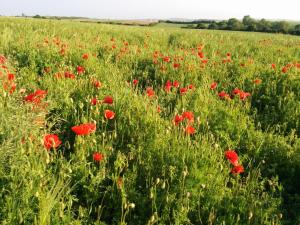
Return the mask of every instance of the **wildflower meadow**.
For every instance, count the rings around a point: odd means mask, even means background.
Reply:
[[[52,224],[137,225],[141,224],[250,225],[300,224],[300,38],[292,35],[184,29],[173,27],[144,27],[75,22],[77,21],[2,17],[0,23],[0,224],[18,224],[47,225]]]

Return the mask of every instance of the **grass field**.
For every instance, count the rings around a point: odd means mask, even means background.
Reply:
[[[48,20],[13,18],[0,18],[0,224],[100,224],[179,224],[242,225],[300,224],[300,38],[295,36],[257,33],[194,30],[158,27],[136,27]]]

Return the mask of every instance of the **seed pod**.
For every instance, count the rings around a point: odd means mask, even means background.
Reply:
[[[155,216],[153,214],[150,218],[150,222],[153,223],[155,220]]]
[[[183,171],[183,176],[186,177],[188,173],[186,172],[188,171]]]
[[[151,190],[150,194],[150,198],[151,200],[154,196],[154,195]]]
[[[160,181],[160,178],[157,178],[156,181],[156,185],[158,185]]]
[[[253,215],[252,211],[250,211],[248,216],[248,220],[252,220],[250,219],[254,216]]]
[[[165,189],[166,185],[166,183],[165,180],[162,184],[161,188],[164,189]]]

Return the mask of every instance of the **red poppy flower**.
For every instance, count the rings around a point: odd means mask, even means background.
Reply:
[[[253,82],[258,85],[263,81],[260,79],[255,79]]]
[[[61,48],[59,52],[60,54],[60,55],[64,56],[66,54],[66,50],[67,49]]]
[[[200,58],[204,58],[204,53],[202,52],[198,52],[199,59]]]
[[[85,123],[87,124],[83,124],[76,126],[74,126],[71,128],[73,132],[77,134],[78,135],[87,135],[96,131],[96,124],[94,123]]]
[[[174,119],[174,122],[176,126],[182,121],[184,120],[183,116],[179,115],[176,115]]]
[[[24,100],[28,102],[38,103],[47,95],[47,91],[41,90],[37,89],[39,90],[36,90],[35,92],[28,95],[24,97]]]
[[[86,53],[82,55],[82,59],[83,59],[87,60],[89,57],[90,56]]]
[[[163,59],[164,62],[170,62],[170,60],[171,60],[169,56],[165,56]]]
[[[250,93],[241,91],[240,94],[240,99],[243,100],[244,100],[251,95]]]
[[[37,96],[41,97],[45,97],[47,95],[47,91],[38,89],[39,90],[37,90],[33,93]]]
[[[222,60],[223,63],[227,63],[231,62],[231,59],[229,58],[225,59]]]
[[[7,75],[7,79],[10,81],[11,81],[15,79],[15,75],[10,73]]]
[[[104,115],[105,118],[109,120],[113,119],[115,115],[115,113],[113,111],[109,110],[105,110]]]
[[[223,99],[230,99],[230,96],[225,92],[223,91],[219,93],[218,96]]]
[[[239,95],[242,91],[240,89],[236,88],[232,91],[233,96],[234,95]]]
[[[239,174],[244,172],[244,167],[241,165],[237,165],[233,167],[231,171],[231,173],[235,174]]]
[[[189,84],[188,87],[188,89],[194,89],[194,85],[193,84]]]
[[[97,162],[99,162],[103,160],[104,159],[104,155],[102,153],[96,152],[94,153],[93,154],[93,160]]]
[[[161,107],[159,106],[157,106],[157,112],[160,113],[161,111]]]
[[[190,126],[187,126],[185,129],[186,134],[187,134],[191,135],[195,133],[195,131],[196,131],[194,127]]]
[[[150,87],[149,86],[146,90],[147,96],[150,97],[154,97],[155,95],[155,94],[154,90]]]
[[[172,87],[172,82],[169,80],[168,80],[165,85],[165,90],[166,92],[170,92],[170,91]]]
[[[102,84],[100,81],[96,80],[94,80],[93,83],[94,87],[99,88],[103,85]]]
[[[75,75],[69,72],[65,72],[64,75],[65,78],[75,79]]]
[[[174,63],[173,65],[173,69],[174,68],[176,69],[180,67],[180,64],[178,63]]]
[[[62,143],[58,136],[54,134],[48,134],[46,135],[45,135],[43,139],[44,145],[47,150],[50,150],[52,148],[56,148]]]
[[[274,70],[276,67],[276,66],[273,62],[273,64],[271,64],[271,66]]]
[[[10,88],[9,93],[12,94],[13,94],[13,93],[16,89],[17,85],[13,82],[11,83],[10,84]]]
[[[208,63],[208,59],[202,59],[201,62],[203,64],[207,64]]]
[[[113,104],[113,98],[110,96],[105,96],[103,100],[103,103],[109,104]]]
[[[0,55],[0,64],[5,64],[6,60],[6,58],[2,55]]]
[[[175,80],[173,83],[173,86],[177,88],[181,85],[180,84],[179,82]]]
[[[91,103],[92,105],[96,105],[97,103],[97,98],[95,97],[91,99]]]
[[[288,71],[288,66],[287,68],[286,66],[282,68],[282,72],[285,73]]]
[[[292,68],[294,65],[291,63],[290,63],[285,66],[288,68]]]
[[[188,89],[189,88],[180,88],[180,94],[183,95],[187,93]]]
[[[3,84],[3,89],[9,91],[10,95],[11,94],[15,91],[17,86],[16,83],[15,83],[12,81],[4,81]]]
[[[77,73],[80,74],[81,74],[85,72],[85,68],[81,66],[77,66]]]
[[[182,116],[183,118],[188,120],[189,122],[193,123],[194,121],[194,114],[192,112],[188,111],[184,112],[183,112]]]
[[[239,165],[238,164],[238,160],[239,160],[237,153],[233,150],[229,150],[225,151],[225,157],[235,166]]]
[[[133,85],[137,86],[136,85],[138,84],[138,80],[136,79],[133,80]]]
[[[212,90],[216,89],[217,85],[217,83],[215,82],[213,82],[210,87],[211,91]]]

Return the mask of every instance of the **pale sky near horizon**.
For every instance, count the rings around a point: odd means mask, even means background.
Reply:
[[[27,15],[60,16],[79,16],[104,19],[157,19],[176,18],[199,19],[216,19],[241,18],[245,15],[249,15],[254,18],[281,19],[300,21],[300,0],[239,0],[0,0],[0,15],[10,16],[23,14]]]

